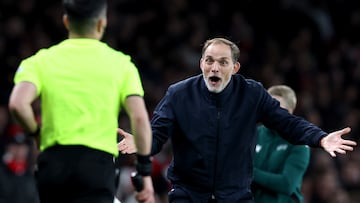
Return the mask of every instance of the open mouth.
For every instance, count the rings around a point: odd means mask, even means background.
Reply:
[[[209,80],[212,82],[217,82],[221,80],[222,79],[216,76],[212,76],[208,78],[210,79]]]

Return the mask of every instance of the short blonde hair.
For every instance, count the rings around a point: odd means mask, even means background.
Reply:
[[[276,86],[271,86],[268,90],[269,94],[273,96],[277,96],[282,97],[285,103],[286,103],[285,105],[289,108],[293,110],[295,109],[297,102],[297,100],[296,95],[294,90],[288,86],[284,85],[274,85]]]
[[[215,44],[221,44],[221,43],[229,46],[231,51],[233,63],[238,62],[240,55],[240,50],[238,46],[233,42],[227,39],[223,38],[212,38],[214,39],[210,39],[205,42],[204,45],[202,49],[202,57],[203,57],[206,50],[210,45]]]

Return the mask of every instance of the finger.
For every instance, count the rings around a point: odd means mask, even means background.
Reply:
[[[127,150],[127,146],[126,145],[122,145],[119,149],[122,151],[126,151]]]
[[[353,151],[353,147],[345,145],[340,146],[341,149],[348,151]]]
[[[349,133],[350,131],[351,133],[351,128],[349,127],[347,127],[339,131],[342,135],[345,134]]]
[[[123,147],[118,145],[117,149],[118,147],[118,151],[123,151],[124,150]]]
[[[123,135],[125,134],[125,131],[123,129],[119,128],[118,127],[117,132],[118,134]]]
[[[336,154],[332,151],[330,152],[329,152],[332,157],[336,157]]]
[[[117,144],[118,150],[125,150],[127,147],[127,145],[123,142],[122,141]]]
[[[121,134],[124,138],[130,138],[131,136],[131,134],[123,130],[122,129]]]
[[[123,145],[124,143],[124,139],[120,140],[122,141],[119,141],[117,145]]]
[[[120,140],[122,141],[118,142],[117,147],[118,145],[118,149],[119,148],[125,145],[124,142],[124,140]]]
[[[339,148],[339,149],[336,150],[337,153],[342,154],[346,154],[346,151]]]
[[[348,140],[344,140],[343,143],[345,145],[355,146],[358,144],[354,141]]]
[[[127,153],[128,150],[126,149],[128,149],[127,146],[122,146],[120,151],[122,151],[126,153]]]

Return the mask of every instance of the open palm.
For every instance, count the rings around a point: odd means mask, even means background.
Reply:
[[[118,134],[122,135],[123,137],[123,138],[117,145],[119,152],[123,154],[132,154],[137,152],[136,146],[133,137],[133,135],[127,132],[120,128],[117,129]]]

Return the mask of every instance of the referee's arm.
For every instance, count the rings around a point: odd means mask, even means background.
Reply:
[[[132,133],[134,136],[135,142],[137,149],[137,154],[144,155],[149,155],[150,153],[151,148],[152,136],[148,113],[146,109],[145,103],[143,97],[135,95],[134,95],[127,97],[125,104],[125,108],[129,117],[131,125]]]
[[[34,134],[38,131],[39,127],[35,119],[34,112],[32,108],[32,103],[37,97],[37,88],[33,83],[24,81],[15,85],[10,95],[9,104],[9,109],[10,113],[15,120],[26,132],[30,134]]]

